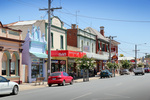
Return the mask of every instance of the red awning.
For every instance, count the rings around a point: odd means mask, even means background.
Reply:
[[[81,58],[85,55],[87,54],[85,53],[76,51],[66,50],[51,50],[51,57],[68,57]],[[48,55],[48,50],[47,53]]]

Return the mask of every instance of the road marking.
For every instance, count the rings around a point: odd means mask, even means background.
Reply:
[[[129,98],[131,97],[119,95],[111,94],[104,94],[106,95],[118,97],[125,98]]]
[[[93,93],[91,92],[85,94],[72,99],[70,100],[75,100],[83,97],[89,95]]]

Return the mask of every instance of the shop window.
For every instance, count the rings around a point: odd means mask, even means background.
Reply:
[[[15,62],[11,62],[11,74],[15,74]]]
[[[32,59],[31,73],[31,77],[34,78],[39,77],[43,77],[43,60],[41,59]]]
[[[60,45],[60,49],[63,49],[64,45],[63,47],[63,40],[64,42],[63,37],[61,34],[60,39],[60,43],[61,41]]]
[[[7,56],[4,52],[2,60],[2,75],[7,75]]]
[[[3,61],[2,64],[2,75],[6,75],[6,61]]]
[[[16,62],[16,58],[15,54],[13,54],[11,64],[11,69],[10,67],[11,70],[10,71],[11,75],[15,75],[16,67],[17,66]]]

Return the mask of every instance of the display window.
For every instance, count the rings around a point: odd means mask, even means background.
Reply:
[[[39,77],[43,77],[43,60],[41,59],[34,59],[32,60],[31,73],[31,77],[34,78]]]

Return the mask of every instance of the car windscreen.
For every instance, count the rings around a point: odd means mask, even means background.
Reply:
[[[49,76],[57,76],[61,75],[61,73],[53,73]]]

